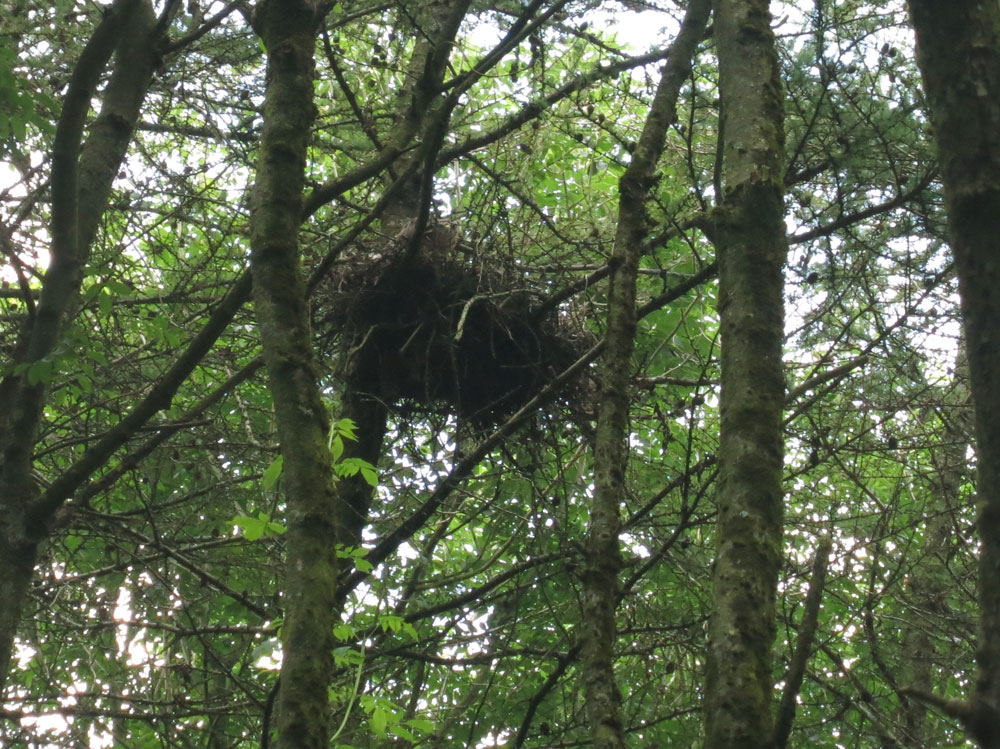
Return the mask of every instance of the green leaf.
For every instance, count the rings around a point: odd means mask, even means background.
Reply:
[[[105,366],[109,364],[109,360],[105,353],[99,349],[94,347],[88,347],[84,352],[87,357],[96,362]]]
[[[379,617],[379,622],[383,632],[398,632],[404,623],[403,617],[396,615],[383,615]]]
[[[356,475],[360,471],[359,458],[346,458],[336,464],[335,468],[337,475],[344,477],[348,477]]]
[[[333,653],[335,661],[338,666],[356,666],[365,662],[365,654],[350,645],[334,648]],[[351,633],[352,640],[355,633]]]
[[[374,732],[378,734],[385,734],[388,721],[388,713],[380,707],[376,707],[371,716],[371,725]]]
[[[263,487],[269,491],[273,490],[277,482],[281,475],[283,467],[283,456],[279,455],[268,467],[264,472],[262,479]]]
[[[414,734],[409,731],[401,725],[397,725],[393,727],[392,733],[397,737],[403,739],[406,741],[412,741],[416,738]]]
[[[337,434],[352,441],[357,441],[357,434],[356,436],[357,427],[356,423],[350,418],[342,418],[335,423],[335,430]]]
[[[378,487],[378,472],[370,465],[361,465],[361,474],[364,479],[371,487]]]
[[[362,547],[351,547],[347,548],[341,547],[337,549],[337,557],[341,559],[352,559],[357,569],[363,572],[369,572],[375,567],[365,558],[369,550]]]
[[[378,486],[378,475],[374,466],[370,463],[360,458],[345,458],[335,465],[335,470],[338,476],[345,477],[353,476],[361,473],[365,481],[372,486]]]
[[[356,639],[356,630],[348,624],[340,621],[333,629],[334,636],[341,641],[346,641]]]
[[[101,293],[97,296],[99,310],[105,316],[111,314],[113,303],[113,298],[107,289],[102,289]]]
[[[42,383],[47,383],[51,381],[54,370],[54,363],[48,359],[42,359],[33,363],[28,367],[27,374],[27,378],[30,385],[36,385]]]
[[[266,523],[260,519],[247,516],[237,516],[232,519],[234,526],[240,528],[242,534],[247,540],[252,541],[258,540],[264,535],[266,528]]]
[[[429,733],[433,731],[435,727],[433,722],[425,719],[415,718],[406,721],[406,725],[415,730],[424,733]]]
[[[80,372],[76,379],[78,385],[81,393],[90,393],[94,392],[94,387],[93,382],[90,377]]]
[[[257,517],[243,516],[236,516],[232,521],[235,526],[241,529],[243,536],[250,541],[254,541],[266,536],[271,536],[283,534],[286,530],[285,526],[279,523],[272,521],[267,513],[262,512],[258,512]]]
[[[269,519],[269,517],[261,512],[261,516],[267,520],[265,529],[268,535],[280,535],[286,533],[286,527],[282,524]]]

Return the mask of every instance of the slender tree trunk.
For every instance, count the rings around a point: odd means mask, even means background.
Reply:
[[[974,692],[964,709],[950,711],[962,718],[966,729],[985,747],[1000,747],[1000,326],[1000,254],[996,240],[1000,233],[1000,6],[993,0],[957,0],[945,4],[931,0],[909,0],[910,11],[917,38],[917,55],[938,145],[950,237],[958,274],[974,408],[978,480],[980,555],[980,627],[977,660],[978,670]]]
[[[928,520],[925,535],[926,552],[919,568],[915,567],[906,599],[913,611],[902,623],[901,646],[901,658],[899,666],[899,683],[904,686],[927,692],[933,689],[933,665],[935,658],[935,648],[927,620],[946,597],[942,588],[938,558],[947,547],[951,533],[950,518],[944,512]],[[927,708],[918,700],[902,700],[894,716],[901,729],[900,734],[908,747],[925,747]]]
[[[316,109],[313,100],[314,52],[318,22],[316,3],[312,0],[262,0],[255,11],[256,28],[267,50],[267,81],[259,159],[250,222],[254,300],[281,446],[286,506],[286,558],[284,590],[283,656],[277,705],[278,746],[301,749],[327,748],[329,740],[328,688],[332,673],[333,629],[337,617],[336,584],[339,565],[337,554],[337,504],[327,439],[328,421],[314,365],[304,283],[300,274],[298,231],[301,219],[306,156]]]
[[[904,598],[911,612],[902,622],[901,655],[898,681],[901,686],[928,694],[933,690],[939,654],[934,636],[934,620],[950,615],[947,601],[953,585],[947,562],[951,550],[957,510],[962,504],[960,493],[962,485],[968,482],[968,452],[973,430],[968,387],[968,367],[963,342],[957,357],[955,380],[949,388],[942,390],[942,411],[946,413],[942,444],[930,447],[930,460],[934,469],[933,488],[927,508],[920,563],[912,568]],[[927,708],[919,699],[902,700],[895,714],[906,746],[917,748],[926,746]]]
[[[406,83],[397,95],[398,113],[397,123],[386,140],[401,147],[427,126],[427,119],[440,92],[457,32],[470,4],[468,0],[434,0],[410,9],[412,19],[421,29],[409,61]],[[345,377],[340,416],[356,423],[358,440],[344,442],[344,458],[361,458],[375,466],[380,459],[387,426],[388,410],[373,381],[368,381],[373,372],[354,361]],[[400,173],[412,172],[397,189],[382,213],[381,227],[384,237],[395,237],[429,207],[432,195],[423,193],[422,184],[428,183],[429,176],[411,168],[422,155],[420,148],[397,158],[385,181],[388,189]],[[361,545],[361,533],[367,523],[374,490],[361,475],[343,478],[338,484],[338,504],[337,541],[347,548]],[[349,347],[357,341],[346,341]]]
[[[830,537],[824,537],[819,542],[813,564],[809,588],[804,604],[804,609],[798,632],[798,638],[784,679],[785,683],[777,713],[772,744],[775,749],[784,749],[788,746],[802,684],[809,660],[814,650],[819,623],[820,609],[824,593],[829,558],[832,548],[832,541]]]
[[[655,181],[655,172],[665,141],[666,131],[676,115],[676,103],[680,88],[690,69],[691,60],[704,33],[710,11],[710,0],[691,0],[680,34],[672,48],[631,162],[620,182],[619,217],[611,261],[606,346],[601,362],[601,400],[594,448],[595,486],[583,578],[581,651],[586,707],[594,748],[613,749],[627,746],[620,711],[621,695],[614,678],[613,664],[616,629],[615,615],[618,599],[618,576],[622,563],[619,546],[620,508],[624,499],[628,433],[629,383],[636,328],[636,281],[640,250],[648,231],[649,222],[645,205]]]
[[[715,37],[718,48],[724,146],[724,191],[720,205],[712,214],[709,230],[716,247],[719,269],[719,311],[722,338],[717,541],[705,691],[706,748],[767,747],[772,733],[772,642],[776,632],[775,598],[782,539],[782,439],[781,416],[785,390],[782,363],[783,317],[783,266],[787,252],[782,186],[783,142],[782,95],[768,0],[715,0]]]
[[[59,496],[50,501],[39,501],[37,486],[31,475],[33,453],[47,395],[47,381],[31,377],[32,365],[48,357],[59,343],[83,281],[92,243],[105,209],[112,185],[128,147],[159,56],[162,36],[149,0],[119,0],[110,7],[88,41],[73,72],[58,120],[52,158],[51,262],[43,280],[38,304],[30,313],[14,347],[13,365],[22,365],[0,383],[0,561],[0,692],[6,682],[14,642],[40,546],[48,537],[53,516],[67,497]],[[117,57],[103,97],[101,112],[91,125],[84,143],[85,124],[96,89],[113,54]]]
[[[358,458],[376,466],[381,456],[387,427],[388,409],[378,396],[369,392],[365,384],[349,378],[345,382],[341,405],[340,417],[351,419],[357,426],[357,441],[344,441],[344,458]],[[337,486],[339,514],[337,529],[339,534],[337,542],[345,547],[360,547],[362,531],[368,522],[371,501],[375,490],[359,473],[353,476],[341,478]]]

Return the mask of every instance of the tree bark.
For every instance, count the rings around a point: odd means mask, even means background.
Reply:
[[[1000,314],[1000,255],[996,249],[1000,228],[1000,8],[996,2],[961,0],[945,4],[928,0],[909,0],[910,13],[917,38],[917,56],[938,145],[950,237],[958,275],[974,409],[978,480],[978,530],[981,541],[979,593],[980,613],[976,684],[962,719],[966,730],[984,747],[1000,747],[1000,328],[996,327]]]
[[[796,711],[798,699],[808,663],[813,652],[819,625],[819,615],[825,587],[826,576],[833,540],[828,536],[822,538],[819,542],[813,564],[809,589],[805,599],[803,615],[799,626],[798,637],[787,672],[784,679],[785,683],[775,722],[774,735],[772,742],[774,749],[785,749],[788,745]]]
[[[919,557],[910,574],[904,598],[908,611],[901,625],[901,653],[898,683],[911,691],[926,694],[933,692],[936,673],[947,673],[947,667],[941,667],[940,653],[951,649],[937,647],[934,620],[940,620],[938,632],[952,623],[948,599],[954,585],[948,562],[951,556],[954,531],[959,524],[958,509],[962,506],[961,487],[969,481],[967,456],[973,433],[971,400],[968,390],[968,367],[964,343],[960,343],[952,384],[940,389],[940,412],[943,422],[940,444],[931,446],[929,456],[933,472],[930,476],[931,489],[924,513],[925,519],[921,550],[913,549]],[[918,699],[902,699],[894,715],[906,746],[917,748],[927,746],[927,706]]]
[[[328,420],[314,364],[305,290],[300,271],[298,232],[301,221],[307,150],[316,111],[313,99],[314,49],[319,22],[314,0],[262,0],[255,12],[255,28],[267,49],[267,80],[260,151],[250,219],[251,255],[255,305],[281,449],[286,507],[283,654],[277,703],[278,746],[317,749],[329,746],[328,689],[333,667],[333,626],[337,619],[336,584],[339,567],[337,552],[337,506],[331,457],[327,444]]]
[[[620,710],[622,696],[615,681],[613,665],[616,630],[615,612],[618,600],[618,576],[622,563],[619,546],[620,508],[624,500],[628,434],[629,386],[636,329],[636,278],[641,249],[650,229],[645,204],[655,183],[655,173],[665,142],[667,129],[676,116],[676,104],[681,86],[690,70],[691,60],[704,33],[710,12],[710,0],[691,0],[680,33],[675,40],[634,154],[619,186],[619,216],[610,264],[607,329],[601,365],[601,397],[594,449],[595,485],[583,576],[581,653],[587,715],[595,748],[616,749],[627,746]]]
[[[32,366],[50,356],[58,344],[82,283],[91,248],[115,178],[127,150],[160,53],[163,36],[148,0],[119,0],[110,7],[88,41],[73,72],[57,125],[52,157],[51,262],[43,280],[38,305],[29,315],[14,347],[13,370],[0,384],[0,502],[4,506],[0,523],[0,643],[0,692],[6,681],[15,638],[40,545],[47,539],[52,516],[67,498],[39,502],[36,482],[31,477],[33,452],[47,396],[47,381],[31,377]],[[91,125],[84,143],[85,123],[95,91],[113,54],[117,57],[102,102],[101,112]]]
[[[385,139],[401,149],[420,132],[427,133],[428,121],[434,117],[433,104],[439,99],[450,56],[461,23],[470,5],[469,0],[435,0],[412,9],[413,20],[421,29],[408,64],[406,83],[397,96],[397,123]],[[345,441],[343,457],[359,458],[375,465],[380,461],[387,426],[388,408],[365,379],[373,374],[354,362],[344,378],[340,417],[351,419],[357,427],[358,441]],[[425,195],[421,185],[429,182],[433,175],[412,167],[432,144],[423,142],[422,147],[396,157],[392,170],[385,176],[386,188],[391,189],[399,174],[407,174],[382,212],[381,227],[384,237],[395,237],[410,223],[420,224],[422,215],[425,227],[431,200],[430,190]],[[360,475],[342,478],[338,485],[338,542],[346,547],[360,547],[362,529],[367,525],[374,488]],[[429,155],[432,163],[437,151]],[[416,235],[418,226],[410,228]]]
[[[709,232],[716,248],[719,268],[719,313],[722,330],[717,542],[708,648],[704,714],[707,748],[768,747],[772,734],[772,676],[771,645],[776,632],[775,599],[782,538],[782,471],[783,449],[781,418],[785,389],[782,364],[783,316],[783,266],[787,253],[783,200],[783,119],[781,86],[767,0],[715,0],[715,36],[718,47],[724,145],[724,193],[710,220]]]
[[[345,382],[342,398],[340,416],[351,420],[357,427],[357,441],[344,441],[344,458],[358,458],[376,466],[382,454],[388,419],[388,408],[378,396],[369,393],[365,385],[349,377]],[[341,478],[337,486],[339,519],[337,524],[338,536],[337,542],[345,547],[360,547],[363,530],[369,519],[370,506],[375,489],[359,474]]]

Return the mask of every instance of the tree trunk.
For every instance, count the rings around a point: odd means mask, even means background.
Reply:
[[[798,705],[798,700],[809,660],[814,650],[819,624],[819,615],[824,593],[827,572],[832,545],[832,538],[828,536],[821,539],[818,545],[812,568],[809,587],[804,604],[804,611],[799,625],[798,638],[784,680],[785,684],[777,713],[772,744],[775,749],[785,749],[789,743],[789,739]]]
[[[419,34],[409,61],[407,81],[397,96],[398,110],[397,123],[387,140],[402,149],[420,130],[426,133],[434,102],[440,93],[457,33],[470,4],[467,0],[435,0],[412,9],[413,19],[424,32]],[[344,378],[340,417],[353,420],[357,428],[358,441],[345,441],[343,458],[359,458],[375,465],[379,462],[387,426],[388,408],[373,383],[366,380],[374,373],[352,361]],[[393,168],[385,177],[386,189],[391,188],[400,174],[406,174],[381,213],[381,230],[385,237],[396,237],[411,224],[427,223],[431,201],[429,175],[414,168],[421,156],[428,156],[419,149],[396,157]],[[338,485],[338,542],[345,547],[358,547],[361,543],[361,533],[367,523],[374,488],[359,474],[341,479]],[[416,234],[418,227],[410,226],[409,230]],[[348,348],[356,341],[345,341]],[[351,356],[346,350],[341,356]]]
[[[343,457],[360,459],[377,466],[381,455],[387,427],[388,410],[384,402],[375,395],[369,393],[364,384],[349,377],[344,384],[340,415],[351,420],[357,427],[357,441],[345,441]],[[361,545],[361,533],[368,522],[371,500],[375,489],[359,474],[341,478],[337,487],[339,500],[338,543],[345,547],[357,547]]]
[[[300,275],[298,233],[301,218],[306,155],[315,114],[313,98],[314,52],[318,20],[315,1],[262,0],[256,11],[256,28],[267,50],[267,82],[260,153],[250,221],[254,299],[283,459],[283,482],[286,504],[286,557],[284,591],[283,656],[277,705],[278,746],[303,749],[329,746],[328,688],[332,673],[333,627],[338,617],[335,594],[339,565],[336,546],[337,512],[331,457],[327,444],[328,419],[317,382],[304,286]]]
[[[34,448],[48,392],[45,378],[32,378],[32,365],[44,360],[57,346],[82,284],[93,240],[107,204],[110,191],[128,147],[160,53],[161,32],[149,0],[118,0],[107,10],[84,49],[72,75],[57,125],[52,157],[51,262],[43,280],[39,302],[26,321],[14,347],[12,372],[0,382],[0,504],[4,505],[0,527],[0,693],[6,682],[15,638],[40,545],[48,538],[52,517],[68,497],[60,496],[39,502],[37,485],[31,474]],[[91,102],[113,53],[117,56],[102,99],[101,113],[90,126],[86,142],[83,137]]]
[[[1000,315],[1000,258],[996,245],[1000,230],[1000,6],[995,2],[969,0],[941,3],[930,0],[909,0],[910,11],[917,38],[917,56],[938,145],[950,237],[958,275],[974,409],[978,476],[979,534],[981,540],[979,593],[980,627],[977,660],[978,670],[974,692],[962,716],[966,729],[985,747],[1000,747],[1000,328],[996,325]]]
[[[967,359],[963,343],[958,352],[953,383],[940,389],[940,411],[944,422],[941,443],[930,447],[929,457],[933,472],[930,477],[932,488],[924,514],[926,519],[921,548],[915,548],[911,556],[918,558],[910,573],[904,600],[909,610],[901,625],[901,653],[898,682],[901,686],[924,693],[932,693],[936,673],[947,673],[947,665],[942,665],[934,631],[946,631],[951,616],[948,599],[954,584],[948,561],[953,551],[952,543],[955,529],[959,523],[958,510],[962,506],[961,487],[969,481],[967,456],[973,429],[969,395]],[[902,700],[894,716],[900,727],[905,746],[917,748],[927,745],[927,706],[917,699]]]
[[[706,748],[768,747],[772,733],[772,678],[771,645],[776,632],[775,599],[782,538],[782,470],[783,450],[781,416],[785,389],[782,364],[783,316],[783,266],[787,252],[783,199],[783,122],[781,86],[767,0],[715,0],[715,28],[719,59],[725,187],[720,206],[712,214],[709,230],[717,252],[719,271],[719,312],[722,336],[717,540],[705,692]]]
[[[618,599],[618,575],[622,563],[619,546],[620,508],[624,500],[628,433],[629,389],[636,325],[636,280],[641,247],[647,236],[649,222],[645,205],[655,181],[655,171],[663,149],[667,128],[674,121],[679,90],[690,70],[692,58],[703,35],[710,12],[710,0],[692,0],[680,32],[672,48],[630,165],[620,181],[619,216],[612,256],[608,300],[606,345],[601,362],[601,400],[594,447],[595,485],[583,578],[581,653],[587,714],[594,746],[599,749],[625,747],[625,735],[620,713],[621,695],[614,678],[613,664],[616,629],[615,615]]]

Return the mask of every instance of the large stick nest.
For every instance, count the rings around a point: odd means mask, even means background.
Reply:
[[[449,228],[433,224],[416,251],[405,242],[395,241],[380,253],[356,255],[336,268],[325,291],[319,295],[325,320],[333,324],[329,335],[338,337],[342,374],[351,385],[391,405],[437,413],[449,412],[483,425],[495,423],[515,411],[594,343],[591,335],[557,310],[541,314],[543,295],[512,262],[472,252],[452,242]]]

